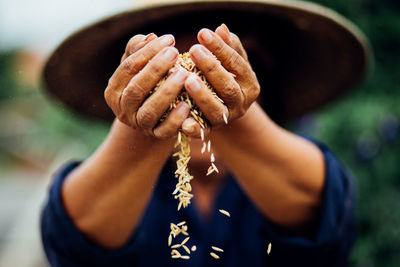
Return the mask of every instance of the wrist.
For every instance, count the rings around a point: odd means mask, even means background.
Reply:
[[[145,133],[143,131],[135,129],[123,123],[116,118],[114,121],[108,138],[114,142],[120,143],[122,142],[126,146],[134,146],[135,148],[142,147],[172,147],[174,142],[174,138],[166,139],[160,139]]]
[[[215,129],[214,128],[212,132],[213,136],[217,137],[222,136],[220,137],[241,136],[258,133],[266,134],[267,132],[272,133],[272,130],[276,130],[279,126],[278,126],[273,122],[259,105],[258,103],[254,102],[243,116],[235,120],[231,121],[226,125],[222,127]]]

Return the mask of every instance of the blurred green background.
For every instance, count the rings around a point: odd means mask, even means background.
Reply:
[[[400,92],[400,3],[394,0],[321,0],[314,1],[333,9],[351,20],[363,30],[371,42],[375,60],[374,68],[366,81],[357,89],[348,94],[343,98],[315,113],[307,115],[287,126],[292,130],[318,138],[329,145],[348,167],[353,174],[358,185],[358,203],[357,212],[358,240],[351,255],[351,266],[399,266],[400,258]],[[34,55],[28,54],[17,47],[0,51],[0,188],[5,181],[23,175],[29,179],[39,182],[42,176],[50,174],[58,163],[71,158],[84,159],[98,146],[106,135],[108,126],[78,118],[56,102],[50,100],[38,84],[35,76],[40,70],[40,65],[31,63],[38,59]],[[0,229],[2,216],[7,217],[0,212]],[[13,205],[7,201],[2,205]],[[0,237],[0,259],[2,246]]]

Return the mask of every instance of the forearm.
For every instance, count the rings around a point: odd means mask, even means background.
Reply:
[[[147,136],[127,126],[116,120],[108,137],[100,148],[86,161],[69,175],[64,183],[62,192],[64,204],[67,211],[78,228],[98,244],[107,248],[115,248],[124,244],[138,224],[150,198],[159,173],[170,154],[173,146],[173,140],[164,141]]]
[[[229,167],[234,173],[242,187],[264,215],[277,224],[292,229],[302,231],[315,220],[318,213],[324,181],[324,162],[322,153],[314,144],[285,130],[274,123],[257,104],[253,104],[246,114],[241,118],[220,129],[213,132],[214,147]]]

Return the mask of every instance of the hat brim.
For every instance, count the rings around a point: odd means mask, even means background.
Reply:
[[[110,121],[115,118],[104,99],[104,91],[111,76],[119,64],[127,42],[133,35],[153,32],[159,35],[170,33],[175,36],[177,47],[184,53],[196,41],[197,31],[204,27],[214,29],[222,23],[227,24],[231,31],[236,33],[241,39],[261,85],[260,101],[263,107],[272,118],[279,121],[286,121],[316,109],[339,97],[345,92],[359,84],[366,74],[370,58],[369,46],[367,40],[355,26],[335,12],[315,4],[296,1],[224,1],[175,3],[133,10],[115,15],[84,28],[67,38],[50,56],[44,68],[44,81],[48,91],[76,111],[84,115]]]

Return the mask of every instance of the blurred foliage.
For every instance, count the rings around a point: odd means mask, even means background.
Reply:
[[[15,59],[18,51],[11,51],[0,55],[0,120],[2,124],[0,131],[0,173],[15,165],[32,167],[47,170],[52,161],[59,155],[64,153],[79,159],[89,156],[105,137],[109,126],[80,118],[75,114],[68,110],[63,105],[35,87],[33,87],[17,81],[22,71],[15,68]]]
[[[327,143],[352,172],[358,185],[358,196],[357,219],[359,237],[351,256],[351,266],[363,267],[380,266],[398,266],[400,261],[400,210],[398,206],[400,202],[400,17],[400,6],[396,0],[319,0],[314,1],[333,9],[351,20],[363,30],[370,40],[374,54],[375,62],[373,70],[364,84],[344,97],[315,114],[305,116],[291,126],[301,133],[313,136]],[[86,120],[80,119],[57,102],[49,99],[46,95],[34,88],[28,88],[16,82],[16,72],[9,68],[15,53],[0,54],[0,115],[2,122],[0,133],[0,169],[15,159],[29,161],[35,164],[47,164],[56,155],[72,147],[76,156],[81,159],[86,157],[99,145],[106,134],[108,126]]]
[[[348,18],[361,28],[370,41],[374,55],[375,62],[373,70],[364,84],[347,96],[325,108],[316,115],[311,116],[308,120],[308,133],[327,143],[344,162],[352,172],[358,185],[358,195],[357,220],[359,237],[351,256],[351,266],[399,266],[400,260],[400,123],[400,2],[386,0],[321,0],[313,1],[329,7]]]

